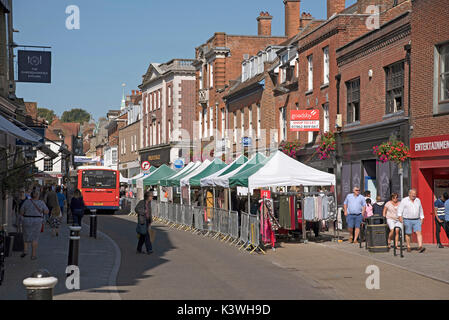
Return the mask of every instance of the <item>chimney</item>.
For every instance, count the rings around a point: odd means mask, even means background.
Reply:
[[[300,22],[300,0],[284,0],[285,12],[285,35],[289,38],[293,37],[294,36],[299,32]]]
[[[301,16],[300,23],[300,28],[302,29],[306,27],[313,19],[312,15],[309,13],[307,13],[303,12]]]
[[[327,19],[329,19],[332,15],[337,14],[341,12],[345,9],[345,0],[327,0]]]
[[[258,24],[258,36],[266,36],[270,37],[271,36],[272,24],[272,16],[267,12],[261,12],[259,17],[257,18]]]
[[[136,95],[135,94],[135,90],[132,90],[132,96]]]

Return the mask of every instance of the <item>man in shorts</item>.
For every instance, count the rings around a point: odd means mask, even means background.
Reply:
[[[365,197],[361,195],[359,187],[355,187],[352,194],[348,194],[345,200],[344,205],[344,210],[348,226],[348,230],[350,234],[349,242],[351,243],[358,244],[358,239],[360,232],[360,227],[363,220],[363,215],[365,214],[366,206],[366,202]],[[354,231],[354,237],[352,236]]]
[[[410,242],[411,240],[411,235],[415,232],[417,236],[418,242],[418,250],[421,254],[426,250],[423,246],[423,242],[421,228],[424,217],[423,208],[420,200],[417,196],[417,192],[414,188],[409,191],[409,197],[404,198],[401,202],[398,209],[398,216],[405,229],[407,247],[407,251],[411,252]]]

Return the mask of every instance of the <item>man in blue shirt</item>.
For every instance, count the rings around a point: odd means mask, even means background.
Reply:
[[[440,235],[441,229],[442,227],[449,239],[449,235],[447,227],[447,223],[445,223],[445,203],[448,199],[448,194],[446,193],[434,202],[434,209],[436,233],[436,237],[438,248],[443,248],[445,247],[441,244]]]
[[[356,186],[353,190],[353,194],[348,194],[345,200],[344,205],[344,210],[348,226],[348,230],[350,234],[349,242],[357,244],[358,242],[358,237],[360,232],[360,228],[366,208],[366,201],[365,197],[360,194],[360,188]],[[355,228],[354,239],[353,237],[354,227]]]
[[[64,214],[64,208],[66,205],[66,198],[62,191],[61,185],[60,187],[59,185],[56,189],[58,201],[61,211],[61,216],[65,215]]]

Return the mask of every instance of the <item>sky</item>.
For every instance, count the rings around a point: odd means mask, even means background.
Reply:
[[[59,117],[65,111],[74,108],[84,108],[97,120],[111,109],[119,109],[123,91],[122,83],[126,84],[125,93],[130,94],[131,90],[136,90],[150,63],[163,63],[175,58],[194,59],[196,47],[204,43],[216,32],[225,32],[229,34],[257,35],[257,23],[256,19],[261,11],[267,11],[273,16],[272,35],[284,35],[284,9],[283,0],[197,0],[191,1],[177,0],[40,0],[13,0],[13,16],[14,28],[20,32],[14,34],[14,42],[19,45],[50,46],[52,54],[52,84],[17,83],[16,95],[26,101],[36,101],[39,107],[53,109]],[[315,19],[326,19],[326,0],[301,0],[301,12],[310,12]],[[80,12],[80,30],[69,30],[65,27],[68,16],[65,9],[71,5],[76,5]],[[356,0],[346,0],[346,6],[352,5]],[[17,80],[17,60],[15,67]]]

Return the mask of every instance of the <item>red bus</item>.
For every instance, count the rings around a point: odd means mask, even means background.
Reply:
[[[81,191],[86,207],[90,210],[94,209],[99,210],[119,210],[119,202],[120,198],[119,194],[120,182],[120,176],[119,171],[111,169],[107,167],[93,166],[84,166],[70,172],[71,195],[76,188]]]

